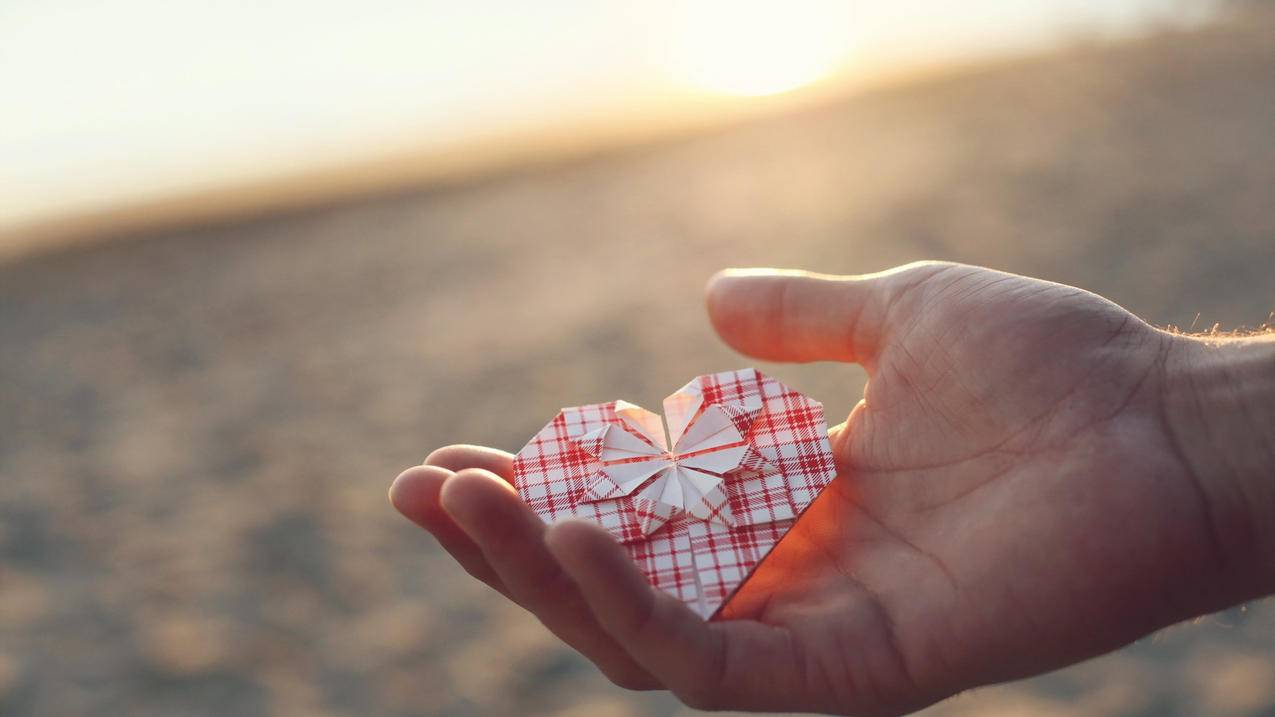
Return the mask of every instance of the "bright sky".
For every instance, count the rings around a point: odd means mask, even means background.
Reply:
[[[410,143],[418,148],[443,147],[589,115],[649,112],[689,92],[710,95],[761,95],[792,89],[827,75],[1013,49],[1086,31],[1119,32],[1179,12],[1183,0],[969,0],[959,3],[912,0],[784,0],[780,2],[636,0],[630,2],[589,0],[222,0],[6,0],[0,4],[0,228],[47,216],[262,177],[288,169],[335,163]]]

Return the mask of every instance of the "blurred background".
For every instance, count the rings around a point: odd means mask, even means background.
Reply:
[[[1267,323],[1275,300],[1275,10],[1262,3],[1161,0],[942,3],[712,2],[245,2],[10,0],[0,7],[0,715],[687,715],[666,695],[621,693],[523,613],[471,580],[424,534],[398,517],[384,498],[391,478],[441,444],[473,441],[514,451],[561,407],[621,397],[650,406],[694,375],[752,364],[716,342],[699,304],[705,277],[725,265],[775,265],[856,274],[922,258],[966,261],[1082,286],[1110,297],[1157,325],[1230,329]],[[1033,680],[975,691],[928,710],[927,715],[1275,715],[1275,605],[1265,601],[1168,629],[1115,654]],[[823,402],[834,424],[859,397],[864,375],[856,367],[756,365]]]

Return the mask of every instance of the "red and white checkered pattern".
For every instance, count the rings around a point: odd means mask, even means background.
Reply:
[[[586,518],[603,526],[620,540],[652,584],[683,601],[706,619],[716,612],[785,533],[835,473],[822,405],[751,368],[697,377],[663,402],[672,441],[650,436],[652,416],[637,431],[616,413],[617,407],[632,421],[640,409],[624,401],[565,408],[514,457],[514,485],[524,501],[548,523],[569,517]],[[737,467],[722,473],[731,521],[704,520],[640,496],[641,487],[613,499],[598,500],[588,488],[602,475],[601,444],[596,431],[610,424],[609,431],[625,430],[660,453],[690,431],[708,406],[720,406],[743,435],[748,451]],[[660,477],[658,472],[642,485],[647,486]],[[660,525],[646,535],[649,525]]]

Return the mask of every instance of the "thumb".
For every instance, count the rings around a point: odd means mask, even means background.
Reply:
[[[709,316],[716,331],[726,343],[742,353],[762,360],[801,362],[832,360],[861,363],[871,371],[886,332],[886,312],[900,283],[896,277],[910,265],[877,274],[838,276],[791,270],[767,269],[729,269],[716,273],[707,284],[706,299]]]

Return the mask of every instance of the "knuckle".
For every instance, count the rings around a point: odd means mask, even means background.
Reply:
[[[505,519],[501,515],[501,519],[488,522],[482,529],[480,534],[476,535],[476,542],[483,546],[485,552],[496,556],[512,553],[518,548],[522,546],[524,537],[514,521]]]
[[[709,711],[723,709],[724,707],[720,694],[701,682],[693,682],[674,690],[675,696],[687,706],[695,709]]]
[[[461,566],[465,571],[469,575],[473,578],[490,586],[494,587],[493,583],[494,577],[490,569],[485,566],[478,566],[465,562],[461,562]]]
[[[657,597],[646,600],[642,607],[627,614],[621,622],[618,634],[633,636],[647,634],[658,624],[659,612],[659,606]]]
[[[519,592],[523,602],[529,605],[533,605],[555,614],[578,609],[582,606],[570,578],[547,556],[537,556],[536,560],[514,559],[521,564],[509,566],[518,571],[513,578],[521,588]]]
[[[658,687],[649,676],[632,670],[613,670],[603,670],[604,677],[616,686],[629,691],[649,691]]]

